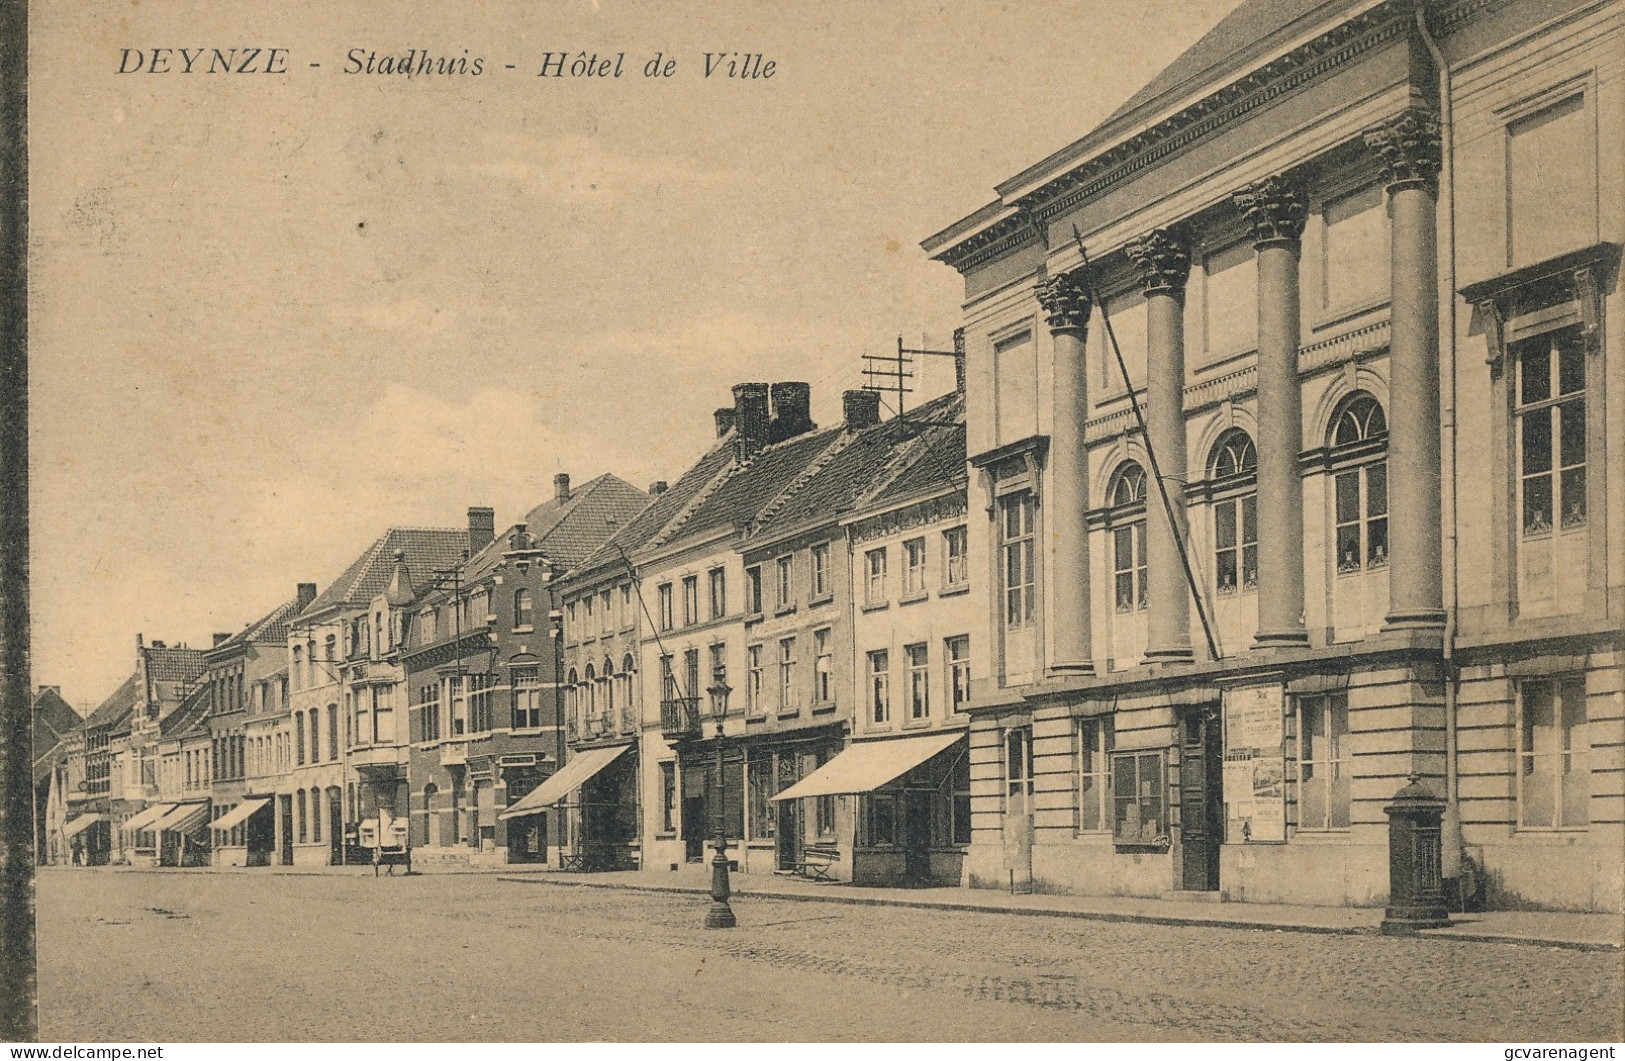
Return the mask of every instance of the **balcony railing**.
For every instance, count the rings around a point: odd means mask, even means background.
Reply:
[[[663,736],[668,740],[690,739],[701,735],[701,718],[698,698],[678,698],[661,701],[661,726]]]

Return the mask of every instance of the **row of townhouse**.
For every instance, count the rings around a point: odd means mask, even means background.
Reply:
[[[839,425],[814,426],[805,383],[738,384],[709,448],[667,489],[619,491],[572,525],[569,488],[503,536],[474,509],[468,531],[394,531],[288,620],[287,649],[258,679],[218,654],[143,647],[139,673],[88,720],[60,801],[93,848],[183,862],[191,849],[164,837],[195,818],[196,770],[251,735],[248,773],[231,787],[215,850],[289,861],[341,861],[384,844],[434,857],[544,859],[575,868],[681,866],[720,833],[745,873],[795,869],[864,882],[930,881],[1101,894],[1221,893],[1251,901],[1376,905],[1389,898],[1390,805],[1398,794],[1443,805],[1439,861],[1417,869],[1464,900],[1615,911],[1625,905],[1625,475],[1625,367],[1618,268],[1625,227],[1625,4],[1618,0],[1247,0],[1095,130],[997,186],[998,198],[923,243],[965,282],[957,392],[885,421],[871,392],[848,392]],[[188,708],[206,670],[233,688],[283,680],[287,693],[205,717]],[[155,806],[155,837],[128,819]]]

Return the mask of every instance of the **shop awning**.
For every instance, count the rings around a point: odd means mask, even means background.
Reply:
[[[124,831],[131,834],[141,831],[150,829],[157,820],[175,809],[177,805],[172,803],[160,803],[148,807],[127,820],[123,827]]]
[[[188,803],[177,806],[152,826],[155,831],[173,831],[191,834],[207,823],[209,812],[209,803]]]
[[[629,744],[614,747],[589,749],[580,752],[553,775],[498,816],[498,821],[545,812],[607,766],[628,749]]]
[[[103,814],[86,814],[72,819],[65,825],[63,830],[64,836],[69,837],[75,836],[97,822],[108,820],[108,816]]]
[[[243,823],[256,812],[270,804],[270,799],[249,799],[239,804],[225,814],[210,823],[210,828],[218,830],[229,830]]]
[[[774,801],[833,795],[867,793],[893,780],[964,738],[961,732],[924,734],[898,739],[868,741],[852,744],[798,783],[772,797]]]

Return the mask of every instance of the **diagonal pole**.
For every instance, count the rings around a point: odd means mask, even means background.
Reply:
[[[1081,268],[1091,301],[1097,308],[1129,398],[1132,412],[1143,439],[1163,510],[1171,528],[1178,528],[1172,502],[1163,479],[1144,415],[1104,303],[1095,290],[1087,253],[1078,227],[1074,223],[1073,232],[1082,260]],[[1172,536],[1179,554],[1181,564],[1197,610],[1211,658],[1217,660],[1222,658],[1200,589],[1196,580],[1185,537],[1176,531]]]

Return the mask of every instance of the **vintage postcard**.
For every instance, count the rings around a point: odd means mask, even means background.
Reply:
[[[1618,275],[1625,230],[1625,3],[1620,0],[1136,0],[658,3],[647,0],[314,3],[35,0],[26,7],[27,404],[6,425],[27,447],[30,668],[6,664],[33,767],[6,819],[33,823],[8,856],[13,978],[34,917],[37,1011],[14,987],[4,1038],[54,1044],[569,1042],[1079,1042],[1504,1043],[1509,1061],[1558,1045],[1625,1039],[1625,312]],[[21,111],[6,145],[20,174]]]

